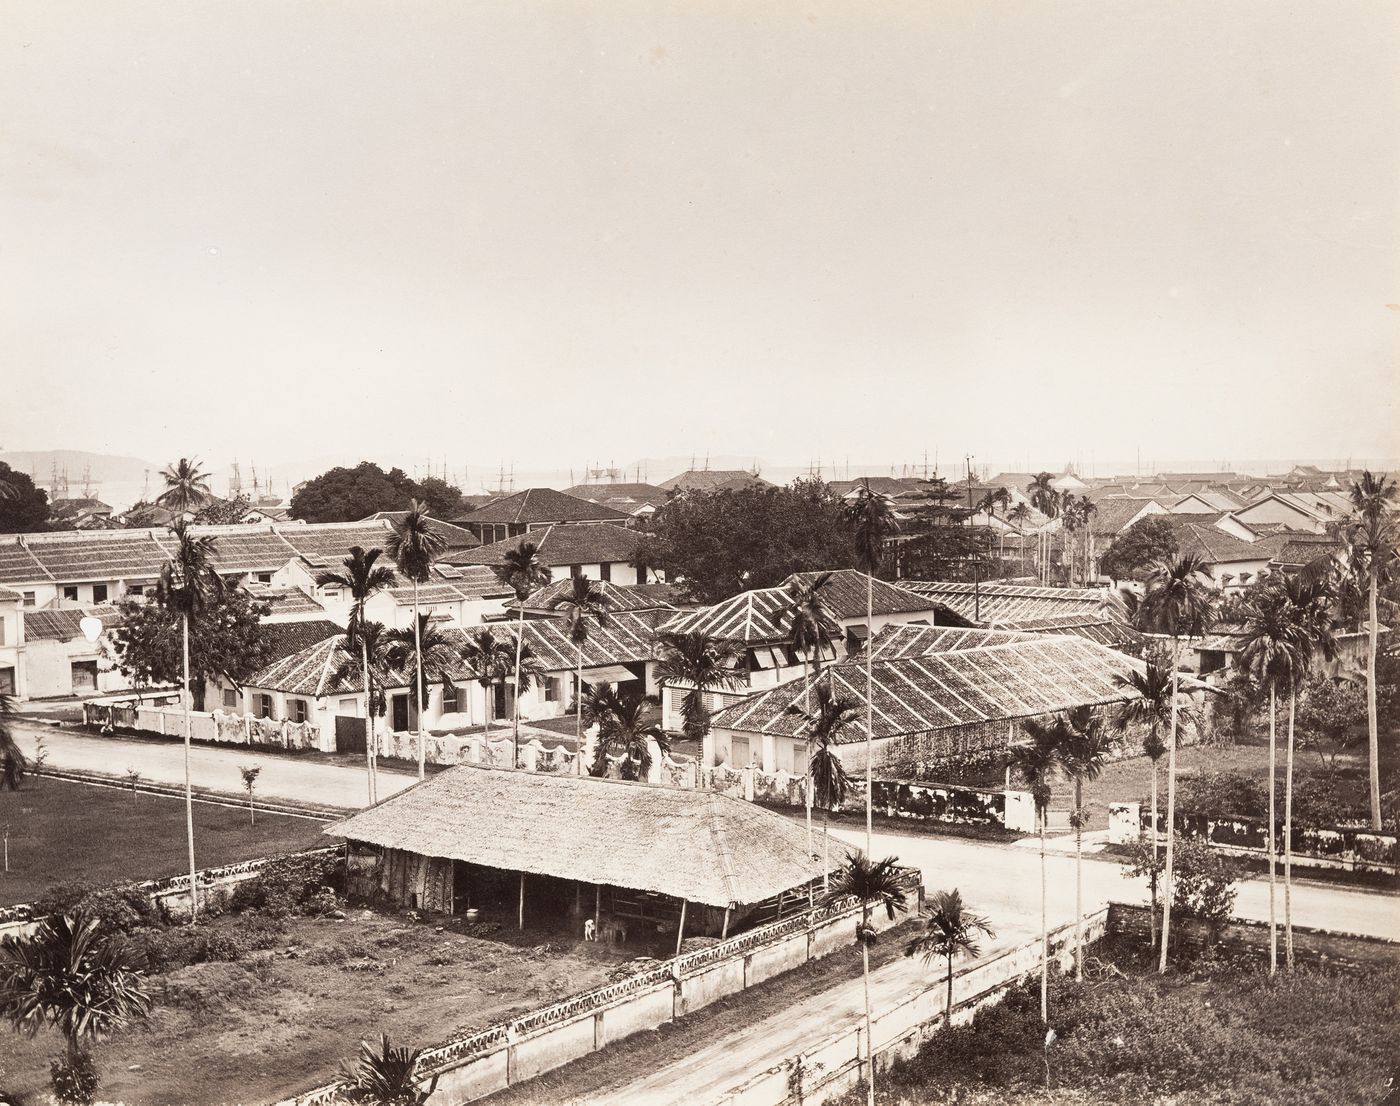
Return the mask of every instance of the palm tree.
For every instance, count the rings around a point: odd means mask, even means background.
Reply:
[[[206,505],[213,497],[209,484],[209,475],[202,470],[197,459],[181,457],[177,463],[168,466],[160,473],[166,490],[156,497],[157,505],[169,509],[180,519]]]
[[[669,742],[654,710],[659,704],[657,697],[634,691],[620,692],[611,683],[601,683],[586,693],[580,703],[580,715],[587,715],[590,726],[595,722],[600,726],[590,774],[600,777],[606,774],[608,754],[616,750],[622,757],[622,778],[630,780],[645,780],[653,764],[649,742],[654,741],[663,754],[670,750]]]
[[[433,683],[441,684],[444,700],[460,671],[460,655],[456,644],[434,625],[430,614],[419,614],[413,629],[393,629],[385,634],[385,655],[389,666],[402,672],[412,668],[416,674],[416,681],[413,689],[419,724],[419,742],[418,755],[420,772],[424,772],[426,740],[422,721],[427,709],[427,685]]]
[[[426,1087],[420,1087],[416,1072],[423,1050],[406,1046],[394,1047],[387,1034],[383,1034],[378,1051],[366,1041],[361,1042],[357,1068],[343,1074],[343,1094],[352,1101],[380,1106],[424,1106],[436,1090],[439,1077],[435,1074]]]
[[[705,704],[705,695],[713,690],[733,688],[743,685],[743,675],[738,671],[739,658],[734,646],[703,633],[664,633],[659,636],[660,652],[656,674],[661,685],[676,684],[688,687],[681,703],[683,730],[687,737],[702,743],[709,732],[710,712]]]
[[[185,519],[181,516],[170,527],[177,543],[173,556],[163,565],[157,585],[157,599],[161,606],[180,615],[182,631],[182,704],[184,715],[184,762],[188,855],[191,877],[191,922],[195,921],[197,914],[197,872],[195,864],[191,772],[190,763],[192,736],[190,676],[190,627],[224,591],[226,585],[213,566],[216,542],[212,536],[194,538]]]
[[[415,634],[423,624],[419,611],[419,585],[430,580],[434,563],[445,547],[446,540],[441,533],[431,527],[428,507],[411,498],[409,509],[401,519],[393,522],[392,531],[386,544],[389,554],[397,564],[399,571],[411,581]],[[426,698],[425,694],[423,660],[425,652],[420,642],[415,644],[416,678],[416,698],[420,707],[418,717],[418,771],[420,780],[425,777],[426,740],[423,725],[423,708]]]
[[[583,646],[588,639],[590,618],[601,628],[607,625],[610,598],[591,580],[583,576],[574,576],[571,591],[551,599],[549,609],[559,613],[567,634],[576,647],[576,737],[581,750],[583,741],[581,704],[583,693]]]
[[[866,853],[873,853],[873,782],[872,778],[873,682],[871,646],[874,637],[873,622],[873,580],[881,565],[887,542],[898,527],[887,498],[872,492],[868,478],[862,478],[857,497],[848,511],[855,541],[858,565],[867,577],[867,612],[865,660],[866,690],[865,800],[866,814]],[[1009,495],[1003,487],[999,492],[1005,502],[1009,500]]]
[[[1061,737],[1053,721],[1048,724],[1029,718],[1021,724],[1031,739],[1029,744],[1012,746],[1010,750],[1010,765],[1028,785],[1035,806],[1040,840],[1040,861],[1042,906],[1041,1006],[1042,1022],[1048,1025],[1048,916],[1045,856],[1048,808],[1051,797],[1051,782],[1060,765]]]
[[[1071,709],[1065,715],[1065,738],[1061,753],[1061,765],[1074,782],[1074,810],[1070,819],[1075,833],[1076,863],[1076,943],[1075,966],[1076,980],[1082,982],[1083,951],[1082,858],[1083,828],[1087,820],[1083,797],[1083,784],[1098,779],[1107,764],[1112,750],[1111,742],[1105,730],[1103,711],[1093,707],[1084,706]]]
[[[66,1045],[65,1069],[70,1073],[84,1061],[91,1045],[151,1011],[152,1002],[144,972],[128,946],[105,935],[97,918],[60,914],[45,919],[27,936],[6,936],[0,943],[0,1013],[10,1020],[16,1031],[31,1037],[46,1024],[63,1034]]]
[[[930,913],[924,934],[912,939],[905,948],[905,956],[921,955],[927,964],[937,957],[945,957],[947,969],[947,990],[945,1006],[945,1028],[950,1029],[953,1009],[953,966],[955,958],[964,956],[975,959],[981,952],[979,938],[995,936],[988,919],[967,909],[958,890],[936,892],[929,903]]]
[[[802,710],[808,710],[813,662],[819,675],[823,650],[831,638],[827,627],[831,619],[824,602],[823,593],[832,578],[832,572],[819,572],[806,583],[797,578],[790,582],[784,595],[785,605],[774,616],[775,624],[780,628],[786,623],[790,624],[790,644],[803,660],[803,687]],[[813,828],[812,824],[813,790],[810,758],[812,750],[810,739],[808,745],[808,762],[805,772],[805,802],[808,849],[813,858],[812,848]]]
[[[371,700],[370,641],[361,631],[366,625],[365,609],[367,602],[380,591],[395,584],[396,577],[392,569],[376,563],[384,552],[376,547],[367,552],[359,545],[349,548],[349,555],[343,562],[343,572],[322,571],[315,576],[317,587],[330,587],[343,590],[351,596],[352,604],[347,635],[347,644],[351,653],[358,648],[361,658],[363,680],[366,693],[366,749],[368,794],[370,805],[377,801],[376,770],[377,753],[373,705]]]
[[[486,691],[486,707],[484,717],[484,736],[489,741],[494,687],[503,686],[504,681],[513,671],[514,648],[500,640],[488,629],[483,628],[470,633],[462,649],[462,658],[477,675],[477,681]]]
[[[843,730],[861,716],[860,704],[853,696],[834,694],[829,682],[819,682],[814,687],[815,709],[810,712],[794,704],[787,709],[803,718],[807,734],[808,756],[815,801],[823,809],[823,887],[829,883],[829,816],[831,809],[845,801],[850,787],[849,777],[835,746]]]
[[[877,932],[869,920],[873,908],[882,907],[891,921],[906,908],[907,895],[901,883],[898,858],[893,856],[872,862],[864,852],[854,852],[832,877],[826,900],[831,903],[853,897],[861,903],[862,919],[855,934],[862,951],[864,994],[864,1017],[867,1069],[867,1106],[875,1106],[875,1080],[869,987],[869,948],[877,939]]]
[[[525,628],[525,602],[529,595],[550,582],[550,572],[541,559],[536,543],[523,541],[515,548],[503,552],[501,563],[493,567],[497,578],[502,584],[511,588],[516,597],[519,613],[515,644],[516,652],[516,682],[513,709],[513,764],[519,763],[520,700],[523,688],[520,681],[521,665],[521,652],[524,648]]]
[[[1116,726],[1121,732],[1133,724],[1144,724],[1147,728],[1143,741],[1143,751],[1150,761],[1151,847],[1154,865],[1150,873],[1151,911],[1150,923],[1151,943],[1155,949],[1157,931],[1158,875],[1155,863],[1158,853],[1158,762],[1167,750],[1161,738],[1162,727],[1169,725],[1173,696],[1172,674],[1166,666],[1149,656],[1142,671],[1134,670],[1118,678],[1119,684],[1134,693],[1136,697],[1121,705],[1116,718]],[[1178,708],[1188,724],[1196,725],[1196,712]]]
[[[1026,492],[1032,507],[1051,520],[1060,514],[1061,495],[1052,485],[1054,478],[1050,472],[1039,472],[1027,487]],[[1042,581],[1049,582],[1048,567],[1050,536],[1043,526],[1038,535],[1040,576]]]
[[[1010,509],[1007,516],[1008,520],[1016,525],[1020,541],[1020,557],[1023,573],[1026,567],[1026,554],[1024,524],[1031,514],[1031,509],[1025,502],[1020,502]]]
[[[1092,586],[1093,570],[1095,547],[1093,524],[1093,516],[1098,513],[1098,509],[1093,500],[1086,495],[1082,495],[1078,501],[1078,509],[1084,528],[1086,537],[1085,558],[1085,570],[1083,580],[1085,586]]]
[[[388,631],[383,624],[373,620],[357,621],[353,619],[341,644],[342,658],[332,673],[331,681],[351,688],[357,676],[365,680],[366,710],[369,739],[373,739],[373,718],[383,718],[387,712],[388,701],[386,687],[389,667],[386,658]]]
[[[1181,637],[1189,639],[1203,634],[1211,621],[1214,600],[1202,580],[1206,565],[1196,554],[1185,554],[1169,561],[1154,561],[1148,570],[1146,591],[1135,613],[1135,625],[1139,629],[1168,635],[1172,641],[1171,663],[1172,683],[1168,749],[1167,840],[1164,867],[1162,940],[1159,961],[1159,973],[1166,972],[1174,873],[1173,861],[1178,704]]]
[[[1397,495],[1396,483],[1383,475],[1378,477],[1366,470],[1359,481],[1353,483],[1348,491],[1354,511],[1347,533],[1353,559],[1365,572],[1368,585],[1368,628],[1367,693],[1370,815],[1372,830],[1381,830],[1380,778],[1376,681],[1376,663],[1378,639],[1378,590],[1388,573],[1395,546],[1394,525],[1391,514]]]
[[[15,741],[10,725],[11,718],[15,715],[12,697],[0,691],[0,790],[8,789],[16,792],[28,767],[27,760]]]

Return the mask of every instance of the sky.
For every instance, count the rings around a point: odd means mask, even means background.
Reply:
[[[0,17],[0,449],[88,449],[153,458],[423,457],[526,469],[710,452],[799,465],[816,458],[892,463],[939,454],[1052,464],[1068,459],[1400,456],[1400,7],[1391,0],[1086,2],[496,2],[6,0]]]

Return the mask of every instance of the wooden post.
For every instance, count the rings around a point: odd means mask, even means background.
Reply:
[[[519,899],[518,922],[518,928],[523,931],[523,925],[525,898],[525,874],[522,870],[520,874],[520,888]]]
[[[594,915],[595,923],[599,923],[601,914],[601,885],[595,884],[595,911]]]
[[[683,939],[687,905],[687,900],[683,899],[676,946],[676,956],[680,956]]]
[[[724,913],[721,940],[727,939],[727,934],[730,918],[731,906],[726,906]]]

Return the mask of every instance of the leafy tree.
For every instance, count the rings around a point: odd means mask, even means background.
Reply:
[[[419,585],[430,581],[434,563],[445,547],[446,539],[430,526],[430,516],[427,508],[415,498],[404,516],[394,521],[387,545],[390,556],[396,561],[399,571],[411,581],[415,636],[424,623],[419,611]],[[416,700],[419,704],[418,759],[419,779],[425,778],[426,739],[423,724],[423,708],[426,704],[423,663],[425,652],[423,644],[415,638],[414,657],[416,672]]]
[[[844,516],[845,504],[820,480],[800,480],[787,487],[755,486],[673,496],[653,514],[651,534],[637,559],[683,584],[692,597],[702,603],[713,604],[749,588],[772,587],[796,572],[851,567],[857,562],[854,541]]]
[[[156,504],[174,512],[178,519],[191,515],[214,499],[209,487],[209,475],[201,468],[197,459],[181,457],[177,462],[167,466],[161,474],[166,489],[156,498]]]
[[[1207,921],[1226,921],[1232,916],[1236,894],[1235,886],[1241,875],[1240,865],[1201,838],[1172,832],[1177,868],[1176,877],[1173,881],[1173,906],[1181,914]],[[1122,873],[1126,879],[1162,872],[1163,860],[1148,849],[1146,843],[1140,841],[1132,855],[1130,866]]]
[[[251,502],[248,496],[240,494],[230,499],[211,499],[195,513],[193,521],[199,524],[219,525],[241,524],[244,516],[251,507]]]
[[[861,851],[849,855],[845,863],[832,877],[826,900],[839,901],[853,897],[861,904],[862,918],[856,929],[856,940],[861,946],[863,967],[867,1088],[867,1106],[875,1106],[875,1069],[871,1036],[871,1010],[869,990],[869,947],[876,942],[879,935],[870,921],[871,910],[882,907],[891,921],[906,908],[907,895],[901,883],[897,857],[892,856],[873,862]]]
[[[420,1086],[416,1072],[423,1050],[393,1046],[387,1034],[383,1034],[378,1051],[366,1041],[361,1042],[358,1063],[354,1069],[345,1070],[342,1075],[343,1095],[352,1102],[381,1106],[425,1106],[437,1088],[438,1076],[434,1075],[426,1087]]]
[[[681,704],[684,734],[693,740],[703,741],[710,729],[710,713],[705,705],[704,696],[713,690],[734,688],[743,685],[744,679],[739,670],[739,657],[733,646],[702,633],[664,633],[659,636],[658,680],[663,684],[672,683],[688,685]]]
[[[1297,703],[1296,714],[1300,747],[1315,750],[1330,776],[1336,776],[1340,756],[1362,743],[1364,731],[1359,728],[1367,709],[1365,692],[1352,681],[1314,677],[1305,684]]]
[[[19,1033],[32,1037],[45,1025],[59,1030],[66,1042],[66,1056],[52,1065],[55,1086],[64,1101],[90,1102],[97,1081],[88,1054],[91,1045],[134,1020],[146,1017],[152,1005],[146,979],[128,946],[103,934],[99,921],[91,916],[61,914],[44,919],[29,936],[6,936],[0,943],[0,1011]]]
[[[1155,562],[1168,560],[1176,556],[1178,548],[1174,531],[1164,516],[1148,515],[1115,537],[1100,562],[1101,571],[1116,579],[1130,579]]]
[[[406,509],[411,500],[424,498],[421,487],[396,466],[386,472],[375,463],[366,461],[352,467],[335,467],[311,480],[292,497],[289,507],[290,516],[312,522],[342,522],[359,520],[380,511],[400,511]]]
[[[439,477],[429,476],[417,482],[418,492],[417,497],[433,517],[450,521],[467,513],[470,509],[464,500],[462,490]]]
[[[1021,724],[1031,740],[1026,744],[1014,745],[1010,751],[1010,765],[1028,786],[1035,806],[1040,842],[1040,865],[1042,906],[1041,973],[1041,1022],[1048,1025],[1048,906],[1045,859],[1048,808],[1052,793],[1051,784],[1060,764],[1062,743],[1060,732],[1053,722],[1044,723],[1036,719],[1028,719]]]
[[[1354,563],[1365,572],[1368,585],[1368,644],[1367,689],[1369,775],[1372,829],[1381,829],[1379,741],[1376,670],[1379,626],[1378,597],[1381,585],[1390,574],[1396,544],[1393,512],[1397,494],[1396,484],[1383,475],[1379,477],[1366,470],[1360,480],[1350,485],[1349,494],[1353,507],[1352,519],[1348,526],[1347,535]]]
[[[515,665],[516,683],[513,707],[513,764],[519,764],[519,748],[520,699],[523,689],[522,678],[522,652],[525,647],[525,601],[531,593],[549,583],[551,578],[550,572],[541,559],[537,545],[529,541],[523,541],[516,547],[503,552],[501,562],[493,569],[498,580],[504,585],[510,587],[517,597],[518,619],[515,636],[516,661]]]
[[[590,620],[601,628],[607,625],[609,608],[611,601],[607,594],[591,580],[582,576],[572,578],[572,590],[550,600],[549,609],[558,613],[567,635],[576,646],[576,739],[582,749],[583,647],[588,638]]]
[[[0,461],[0,483],[9,490],[6,495],[0,495],[0,532],[9,533],[37,532],[47,530],[50,508],[47,492],[36,486],[29,475],[12,469],[8,464]]]
[[[240,766],[239,770],[242,780],[242,785],[248,796],[250,815],[250,826],[255,824],[255,814],[254,795],[256,780],[261,771],[261,765],[252,765]]]
[[[374,722],[375,715],[370,660],[371,654],[365,609],[367,601],[383,589],[394,586],[397,578],[391,568],[376,563],[384,552],[376,547],[367,552],[358,545],[350,547],[341,572],[323,571],[317,574],[315,581],[318,587],[334,587],[348,592],[353,599],[346,639],[347,650],[352,656],[358,649],[361,659],[363,681],[366,697],[366,738],[367,782],[370,804],[376,802],[377,784],[376,775],[377,747]]]
[[[1205,564],[1196,554],[1186,554],[1169,561],[1154,561],[1148,570],[1146,591],[1133,617],[1138,629],[1167,635],[1172,641],[1170,668],[1172,675],[1171,710],[1169,721],[1167,822],[1169,833],[1164,864],[1167,893],[1163,901],[1162,940],[1158,972],[1166,972],[1172,898],[1171,886],[1173,875],[1173,836],[1169,834],[1175,818],[1177,734],[1179,719],[1180,640],[1204,635],[1213,618],[1214,597],[1203,582]]]
[[[922,956],[926,963],[937,957],[946,958],[947,986],[945,1009],[945,1029],[950,1030],[953,1007],[953,966],[955,958],[966,956],[974,959],[981,953],[979,938],[995,936],[988,919],[968,909],[964,904],[959,890],[936,892],[928,902],[929,913],[924,934],[910,940],[905,950],[905,956]]]
[[[901,539],[895,548],[899,576],[938,580],[965,579],[982,572],[990,551],[991,530],[970,525],[974,510],[957,490],[950,487],[944,478],[937,477],[917,482],[915,495],[901,497],[899,506]]]

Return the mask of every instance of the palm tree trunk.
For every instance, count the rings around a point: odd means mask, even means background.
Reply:
[[[513,707],[513,766],[519,762],[519,737],[521,686],[521,672],[525,623],[524,598],[519,597],[520,611],[517,632],[515,667],[515,695]],[[580,746],[579,751],[580,756],[582,751]],[[488,704],[488,716],[490,710]]]
[[[866,725],[867,729],[866,744],[866,856],[873,856],[873,774],[872,770],[873,740],[873,682],[871,649],[874,637],[873,624],[873,576],[867,573],[867,638],[865,650],[867,693]]]
[[[1040,811],[1040,869],[1042,901],[1041,980],[1041,1011],[1043,1024],[1048,1024],[1048,920],[1046,870],[1046,821],[1047,811]]]
[[[425,779],[426,747],[426,738],[424,720],[426,709],[421,642],[421,626],[419,616],[418,583],[416,577],[412,583],[417,698],[418,716],[418,773],[420,780]]]
[[[869,944],[866,933],[868,923],[869,913],[868,907],[863,910],[862,937],[862,946],[865,1030],[867,1061],[867,1106],[875,1106],[875,1076],[869,977]]]
[[[1286,965],[1287,971],[1292,972],[1294,965],[1293,933],[1291,907],[1292,815],[1292,802],[1294,759],[1294,724],[1296,705],[1296,682],[1290,689],[1286,763],[1284,816],[1284,914]]]
[[[1159,957],[1159,974],[1164,974],[1167,968],[1171,907],[1174,890],[1173,883],[1174,824],[1176,789],[1176,760],[1178,717],[1179,665],[1179,639],[1173,634],[1172,663],[1172,690],[1168,753],[1167,841],[1165,855],[1165,876],[1162,900],[1162,936]]]
[[[947,956],[947,987],[945,1013],[945,1030],[951,1030],[951,1018],[953,1010],[953,955],[951,949]]]
[[[1083,938],[1082,871],[1082,777],[1076,774],[1074,783],[1075,801],[1075,837],[1076,859],[1075,899],[1076,905],[1075,934],[1076,942],[1075,965],[1076,982],[1082,982]]]
[[[1269,868],[1269,921],[1270,943],[1270,975],[1276,974],[1278,963],[1276,905],[1276,702],[1276,682],[1270,679],[1270,726],[1268,767],[1267,848]]]
[[[804,796],[808,856],[813,858],[813,810],[812,741],[809,734],[806,744],[806,760]],[[804,674],[803,705],[804,715],[809,711],[809,662],[804,656],[803,669]]]
[[[1378,725],[1376,683],[1376,665],[1378,634],[1378,569],[1373,551],[1369,577],[1369,644],[1367,664],[1368,755],[1369,759],[1369,789],[1371,824],[1372,830],[1381,830],[1382,824],[1380,803]]]
[[[376,738],[374,722],[373,697],[368,660],[367,642],[361,632],[362,666],[366,699],[366,740],[367,784],[369,804],[373,805],[376,800],[374,757]]]
[[[1158,833],[1158,772],[1155,758],[1150,758],[1151,780],[1151,849],[1153,865],[1150,871],[1150,893],[1151,897],[1150,920],[1150,936],[1151,944],[1155,949],[1157,937],[1158,877],[1156,865],[1159,850]]]
[[[190,918],[192,925],[197,919],[197,871],[195,861],[192,803],[191,760],[192,731],[189,647],[189,614],[184,612],[182,620],[183,688],[182,700],[184,711],[184,762],[187,841],[190,876]]]
[[[575,697],[576,715],[576,739],[579,749],[583,748],[582,729],[582,643],[576,643],[576,693]]]
[[[828,805],[823,805],[823,886],[824,892],[829,891],[829,815],[830,811],[829,802],[830,796],[828,796]]]

